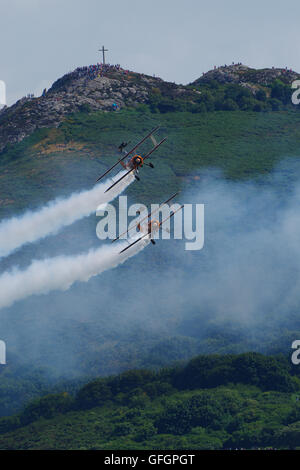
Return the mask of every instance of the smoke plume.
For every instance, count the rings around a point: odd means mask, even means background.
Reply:
[[[63,284],[54,268],[49,282],[41,286],[42,271],[37,272],[37,281],[28,277],[33,267],[24,271],[14,270],[17,275],[13,282],[12,271],[2,274],[0,286],[2,305],[8,305],[17,295],[14,291],[21,291],[24,300],[1,310],[1,337],[21,359],[37,366],[52,366],[58,374],[112,374],[128,368],[166,364],[201,353],[217,352],[222,353],[255,350],[268,353],[279,351],[289,354],[292,340],[300,337],[299,304],[300,300],[300,163],[288,159],[270,175],[264,175],[254,181],[228,181],[215,171],[202,172],[200,180],[192,180],[187,190],[180,194],[180,203],[205,203],[205,242],[201,251],[185,251],[185,240],[160,240],[123,265],[90,279],[88,283],[77,283],[66,292],[50,291],[54,283],[54,289],[65,288],[70,279],[66,275]],[[90,239],[82,230],[76,230],[76,243],[69,248],[75,253],[87,252]],[[49,290],[48,296],[33,295],[24,299],[25,277],[28,285],[26,296],[35,281],[39,286],[39,292]],[[24,264],[31,263],[23,249]],[[41,253],[45,252],[50,240],[46,239]],[[89,268],[88,272],[76,277],[86,278],[93,269]],[[70,262],[68,274],[72,279],[73,266]],[[79,258],[76,269],[80,269],[83,261]],[[62,238],[60,250],[67,249]],[[60,270],[65,269],[63,256]]]
[[[18,301],[34,294],[46,294],[54,290],[67,290],[77,281],[86,282],[92,277],[125,262],[129,258],[133,256],[143,249],[150,242],[145,238],[124,253],[120,254],[120,252],[128,243],[120,243],[91,250],[86,253],[74,256],[60,256],[53,258],[33,261],[27,269],[21,270],[14,268],[9,272],[6,272],[0,276],[0,308],[7,307]]]
[[[104,204],[111,201],[125,190],[134,179],[134,175],[130,174],[107,193],[104,192],[111,184],[111,179],[107,180],[103,183],[97,185],[91,190],[74,193],[69,197],[64,199],[58,199],[49,203],[37,211],[30,211],[19,217],[15,217],[3,221],[0,225],[0,257],[7,256],[25,244],[34,242],[51,234],[54,234],[64,227],[70,225],[76,221],[93,213],[100,204]],[[115,182],[123,175],[124,170],[114,177]]]

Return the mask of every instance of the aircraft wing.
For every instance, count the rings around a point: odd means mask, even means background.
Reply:
[[[123,253],[124,252],[137,243],[148,235],[150,234],[147,233],[145,234],[126,247],[122,250],[121,250],[119,254]]]
[[[184,205],[181,205],[178,209],[170,214],[170,216],[169,216],[161,222],[160,226],[162,226],[165,221],[166,221],[175,215],[175,213],[182,209],[183,209]]]
[[[160,126],[157,126],[148,134],[139,142],[130,150],[127,152],[127,156],[133,152],[146,140],[157,130],[158,130]]]
[[[156,143],[155,147],[150,150],[143,158],[143,160],[144,160],[150,156],[154,151],[158,149],[158,148],[162,143],[166,141],[167,138],[165,138],[157,144]]]
[[[169,202],[179,194],[179,192],[177,192],[169,198],[164,202],[155,210],[151,212],[148,213],[148,215],[139,221],[140,224],[147,219],[148,219],[155,213],[159,210],[166,204]],[[112,241],[112,243],[116,241],[124,235],[133,229],[136,228],[137,224],[121,234],[116,238]]]
[[[149,235],[152,235],[147,232],[147,233],[140,237],[132,243],[126,247],[122,250],[121,250],[120,254],[124,252],[137,243],[144,238]],[[181,205],[176,211],[172,212],[172,214],[162,221],[161,225],[167,220],[173,216],[175,215],[175,213],[182,209],[184,206],[185,205]]]
[[[114,169],[117,165],[127,157],[127,153],[125,156],[120,159],[111,167],[95,181],[97,182],[107,175],[110,171]]]
[[[122,161],[138,148],[141,144],[153,134],[160,126],[157,126],[148,134],[140,141],[120,159],[111,167],[103,174],[95,181],[97,182],[103,178]]]
[[[133,169],[131,169],[128,171],[120,178],[115,182],[108,188],[105,190],[105,194],[107,192],[120,182],[122,180],[133,171],[135,170]]]

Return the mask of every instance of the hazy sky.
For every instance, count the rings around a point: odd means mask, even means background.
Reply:
[[[216,65],[240,61],[253,67],[278,66],[288,66],[300,72],[300,30],[299,26],[300,0],[287,0],[283,2],[271,0],[148,0],[0,0],[1,37],[1,53],[0,80],[6,81],[8,105],[28,93],[40,94],[42,90],[63,74],[79,66],[95,63],[101,59],[98,50],[103,44],[108,48],[107,61],[111,63],[119,63],[125,68],[159,76],[164,79],[181,83],[188,83]]]

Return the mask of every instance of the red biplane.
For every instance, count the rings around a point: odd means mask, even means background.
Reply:
[[[165,229],[162,224],[175,215],[175,213],[182,209],[185,205],[181,205],[177,210],[173,211],[170,215],[160,222],[152,217],[154,213],[159,211],[162,207],[172,200],[179,193],[177,192],[163,203],[155,210],[147,214],[147,216],[142,219],[137,225],[132,227],[122,234],[117,237],[113,242],[117,240],[122,236],[128,233],[135,228],[136,228],[144,234],[131,243],[120,252],[120,254],[124,252],[137,243],[148,236],[152,244],[155,245],[155,242],[151,236],[161,228]],[[144,225],[143,222],[148,219],[148,222]]]
[[[157,126],[128,152],[124,150],[127,144],[123,143],[118,147],[121,152],[125,151],[125,155],[121,158],[110,168],[102,175],[95,181],[97,182],[104,177],[120,163],[124,169],[128,170],[125,174],[111,185],[105,192],[109,191],[129,174],[132,172],[134,173],[136,179],[139,180],[138,171],[144,164],[154,169],[154,165],[151,163],[145,163],[145,160],[150,157],[153,152],[159,148],[166,139],[167,138],[162,139],[158,144],[152,135],[160,127]],[[150,137],[155,146],[144,156],[137,154],[133,154],[137,148]]]

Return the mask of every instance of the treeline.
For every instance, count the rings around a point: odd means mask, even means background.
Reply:
[[[289,360],[282,356],[271,357],[256,353],[246,353],[237,355],[219,355],[199,356],[189,361],[186,365],[162,369],[156,372],[148,370],[130,370],[119,375],[95,380],[85,385],[73,396],[66,392],[46,395],[29,403],[19,414],[9,417],[0,419],[0,433],[5,433],[42,419],[50,419],[60,414],[64,414],[73,411],[81,411],[99,407],[116,405],[134,408],[146,407],[154,399],[173,395],[179,392],[207,389],[233,384],[241,384],[245,386],[255,386],[264,392],[273,391],[280,393],[294,393],[300,390],[300,381],[298,377],[298,369],[290,364]],[[158,433],[184,434],[195,426],[206,426],[208,422],[223,422],[219,414],[227,414],[232,412],[226,408],[226,402],[216,406],[206,394],[200,398],[189,400],[178,406],[166,408],[161,416],[154,421]],[[201,411],[204,405],[206,410],[204,416]],[[199,412],[195,412],[195,408],[199,408]]]
[[[72,379],[58,378],[52,375],[51,369],[43,368],[32,369],[32,365],[26,365],[20,364],[17,357],[13,355],[10,359],[10,363],[4,366],[0,367],[0,418],[6,416],[14,414],[25,407],[24,405],[50,393],[62,392],[67,392],[73,395],[88,381],[87,377]],[[10,365],[14,361],[16,365]]]
[[[292,91],[291,87],[278,80],[274,81],[269,87],[262,87],[251,90],[238,84],[219,84],[217,81],[213,80],[208,84],[203,85],[196,88],[191,86],[192,90],[198,92],[198,99],[193,96],[193,100],[179,97],[175,98],[169,97],[161,93],[159,89],[153,89],[148,103],[150,107],[151,112],[157,112],[164,113],[177,111],[182,112],[202,113],[214,111],[233,111],[237,110],[258,112],[269,111],[278,111],[293,106],[291,101]]]

